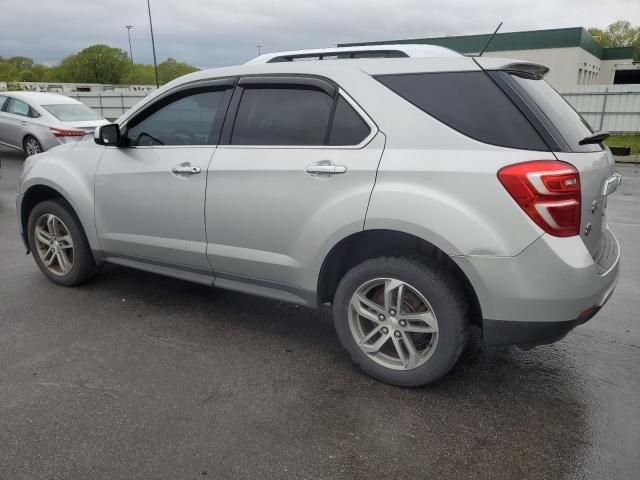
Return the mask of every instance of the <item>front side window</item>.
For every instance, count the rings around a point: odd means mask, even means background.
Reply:
[[[217,90],[186,94],[182,93],[159,108],[151,105],[152,113],[143,113],[139,120],[134,119],[127,130],[126,135],[130,146],[192,145],[214,145],[218,139],[214,137],[214,124],[218,110],[225,96],[225,90]]]
[[[265,88],[245,88],[237,112],[231,140],[232,145],[280,145],[313,146],[324,145],[333,105],[333,98],[323,91],[311,88],[269,86]]]
[[[1,95],[0,96],[0,111],[4,110],[4,106],[7,101],[8,97]]]
[[[22,101],[15,98],[12,98],[9,103],[6,110],[9,114],[10,113],[23,116],[29,116],[30,108],[28,104]]]

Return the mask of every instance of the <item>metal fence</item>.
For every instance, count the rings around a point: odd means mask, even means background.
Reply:
[[[86,93],[78,92],[61,92],[62,94],[78,100],[91,108],[108,120],[114,120],[120,116],[127,110],[136,104],[150,93],[145,91],[126,91],[120,92],[104,91],[102,92],[90,92]]]
[[[561,93],[565,99],[581,114],[594,130],[604,130],[613,133],[629,134],[640,133],[640,85],[607,85],[595,86],[579,86],[570,92]]]
[[[561,93],[567,100],[589,123],[594,130],[604,130],[614,133],[640,133],[640,85],[609,85],[595,86],[577,86],[573,91]],[[151,92],[144,91],[104,91],[87,93],[64,92],[63,94],[78,100],[95,110],[108,120],[114,120]]]

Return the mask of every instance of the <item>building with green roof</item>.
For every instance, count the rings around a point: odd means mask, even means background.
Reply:
[[[568,91],[578,85],[602,85],[618,83],[640,83],[640,65],[633,65],[633,47],[604,48],[587,30],[581,27],[556,29],[498,33],[485,50],[484,56],[503,57],[535,62],[549,67],[550,71],[546,78],[559,91]],[[478,35],[450,36],[440,37],[392,40],[339,44],[339,46],[350,46],[396,44],[428,44],[446,47],[468,55],[478,54],[491,38],[491,33]]]

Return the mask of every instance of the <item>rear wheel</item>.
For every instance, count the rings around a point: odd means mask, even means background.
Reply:
[[[457,361],[465,344],[467,321],[467,303],[456,282],[446,270],[439,266],[427,264],[417,259],[401,257],[381,257],[366,261],[350,270],[341,281],[336,292],[334,307],[334,321],[339,338],[355,363],[375,378],[395,385],[415,387],[434,382],[447,373]]]
[[[67,286],[77,285],[88,279],[97,269],[88,243],[79,221],[66,202],[57,199],[45,201],[35,206],[30,214],[28,222],[28,240],[31,251],[38,266],[45,275],[55,283]]]
[[[44,151],[39,141],[33,136],[30,135],[24,138],[23,145],[23,151],[27,157],[33,155],[40,153]]]

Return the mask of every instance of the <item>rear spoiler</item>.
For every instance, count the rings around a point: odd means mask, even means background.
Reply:
[[[489,57],[474,57],[473,59],[479,67],[484,70],[491,71],[499,70],[500,71],[506,71],[539,77],[542,77],[548,73],[549,67],[531,62]]]

